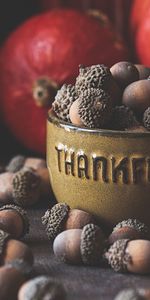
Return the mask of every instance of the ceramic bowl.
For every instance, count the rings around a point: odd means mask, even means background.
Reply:
[[[64,202],[68,204],[73,208],[79,208],[92,213],[97,216],[104,225],[111,226],[122,220],[130,218],[136,218],[150,226],[150,132],[145,132],[141,133],[135,132],[129,132],[82,128],[61,121],[55,117],[52,111],[49,111],[47,125],[47,163],[49,171],[51,185],[56,198],[58,202]]]

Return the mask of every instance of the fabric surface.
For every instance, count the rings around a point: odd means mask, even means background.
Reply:
[[[66,290],[67,294],[67,300],[113,300],[115,296],[121,289],[126,288],[133,288],[137,287],[146,288],[150,287],[150,276],[143,276],[128,274],[122,274],[116,273],[112,270],[108,268],[78,266],[74,266],[65,264],[58,261],[53,254],[52,246],[48,240],[42,224],[41,223],[41,216],[43,216],[47,206],[44,208],[35,208],[28,211],[29,216],[31,225],[29,235],[26,236],[24,240],[33,250],[35,260],[34,269],[32,276],[47,274],[53,278],[58,279],[64,286]]]

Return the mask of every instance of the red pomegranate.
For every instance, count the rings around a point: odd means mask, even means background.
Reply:
[[[148,9],[144,19],[141,23],[139,27],[138,31],[135,38],[135,44],[137,56],[140,62],[145,65],[150,67],[150,5]]]
[[[147,65],[145,66],[150,66],[150,1],[148,0],[135,0],[132,7],[131,14],[130,22],[131,24],[131,31],[133,34],[132,36],[135,44],[135,48],[137,56],[138,59],[140,63]]]
[[[109,22],[106,22],[106,17],[101,17],[101,20],[85,14],[81,12],[72,10],[55,10],[34,17],[27,21],[11,35],[3,46],[1,58],[1,81],[0,85],[1,93],[3,118],[8,127],[21,143],[30,149],[40,153],[45,153],[45,134],[47,110],[51,107],[51,104],[54,99],[54,91],[64,83],[73,83],[78,73],[78,64],[90,65],[100,63],[105,64],[109,66],[120,60],[127,59],[127,51],[123,45],[117,38]]]
[[[131,13],[131,22],[130,20],[131,25],[131,29],[133,34],[137,31],[141,23],[144,19],[147,12],[147,8],[148,9],[150,5],[150,1],[148,0],[133,0],[132,8]]]

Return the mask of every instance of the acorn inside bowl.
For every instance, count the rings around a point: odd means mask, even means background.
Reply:
[[[150,226],[150,132],[141,132],[119,131],[96,129],[90,129],[63,122],[56,117],[52,111],[49,111],[47,125],[47,163],[49,171],[51,185],[56,198],[58,202],[64,202],[68,204],[73,208],[79,208],[92,213],[98,217],[100,222],[107,226],[112,226],[122,220],[130,218],[136,218]]]

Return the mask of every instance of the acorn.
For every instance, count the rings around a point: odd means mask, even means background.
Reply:
[[[142,294],[141,296],[138,290],[136,289],[123,289],[125,290],[121,290],[114,299],[115,300],[146,300],[146,298],[143,298]]]
[[[66,293],[64,289],[64,288],[60,282],[53,279],[47,276],[39,276],[35,278],[28,281],[22,285],[18,293],[18,300],[37,300],[41,299],[57,300],[65,300],[66,298]]]
[[[29,232],[29,220],[27,216],[27,212],[20,207],[19,206],[11,205],[6,205],[1,207],[0,208],[0,229],[2,229],[4,231],[9,233],[12,237],[17,239],[22,237],[27,233]]]
[[[132,110],[128,107],[121,105],[123,106],[116,106],[113,110],[111,125],[111,129],[116,130],[126,130],[135,127],[139,126],[139,123],[136,118]]]
[[[24,167],[31,168],[33,168],[35,170],[43,168],[46,168],[46,161],[44,159],[31,157],[27,157],[20,155],[16,155],[18,156],[13,157],[10,161],[6,167],[6,171],[8,172],[12,172],[13,173],[17,172]]]
[[[149,274],[150,272],[150,241],[137,239],[138,240],[121,239],[122,240],[117,240],[108,250],[104,255],[108,262],[111,266],[116,272],[129,272],[137,274]]]
[[[110,96],[104,91],[100,89],[96,89],[90,88],[81,93],[79,97],[73,104],[70,109],[69,113],[71,122],[76,125],[81,126],[85,126],[91,128],[102,128],[107,127],[109,121],[110,121],[112,113],[112,101]]]
[[[150,68],[140,64],[135,64],[135,66],[137,69],[139,73],[139,80],[145,79],[149,78],[147,77],[150,76]]]
[[[12,190],[12,186],[13,174],[9,172],[5,172],[5,173],[0,174],[0,203],[1,205],[8,204],[13,202]]]
[[[116,105],[120,103],[121,99],[121,91],[113,78],[109,68],[108,67],[104,65],[99,64],[97,65],[93,65],[89,67],[85,67],[82,65],[79,66],[79,75],[76,79],[76,82],[75,87],[79,97],[81,93],[85,92],[86,89],[92,89],[90,88],[97,89],[101,89],[111,95],[113,101]]]
[[[32,170],[30,169],[25,168],[15,173],[13,177],[12,184],[12,191],[13,199],[14,203],[23,207],[27,207],[32,205],[39,201],[40,195],[40,178],[38,174]]]
[[[122,103],[126,106],[130,107],[137,115],[141,116],[144,112],[150,105],[150,85],[149,80],[145,79],[147,80],[140,80],[129,85],[128,85],[124,91],[122,99]]]
[[[47,235],[50,240],[54,240],[56,236],[60,233],[65,230],[72,229],[80,229],[84,227],[86,225],[90,223],[95,223],[94,217],[91,214],[79,209],[71,209],[67,204],[63,203],[58,203],[50,209],[47,210],[42,218],[42,224],[47,226],[46,227],[46,231]]]
[[[150,130],[150,105],[145,111],[143,117],[143,123],[145,127],[149,132]]]
[[[139,74],[138,70],[135,65],[130,62],[125,61],[121,61],[113,65],[110,69],[110,71],[113,77],[117,83],[118,85],[122,90],[127,86],[133,82],[139,80]]]
[[[54,241],[53,245],[53,249],[55,256],[61,260],[61,261],[72,264],[82,264],[82,263],[86,265],[98,265],[101,261],[104,248],[105,239],[102,230],[96,225],[92,224],[88,224],[83,227],[83,229],[71,229],[64,231],[57,236]]]
[[[109,244],[113,244],[116,241],[122,239],[144,239],[148,238],[148,228],[145,224],[141,222],[136,219],[128,219],[118,223],[113,229],[113,230],[108,239]]]
[[[53,111],[56,113],[57,117],[64,121],[69,122],[70,122],[69,111],[70,108],[72,104],[77,98],[77,96],[76,91],[74,86],[70,84],[68,85],[64,84],[61,88],[57,93],[55,97],[55,101],[52,104]]]
[[[0,267],[0,299],[2,300],[6,300],[10,299],[12,300],[16,300],[17,298],[18,291],[19,289],[25,281],[26,279],[25,275],[18,269],[10,265],[8,265]]]
[[[37,168],[39,169],[35,170],[35,173],[39,176],[40,180],[39,186],[40,190],[41,197],[44,198],[49,198],[51,196],[52,192],[50,183],[49,172],[47,167],[43,167],[45,168]]]
[[[0,260],[1,264],[6,264],[11,262],[17,259],[21,260],[32,266],[33,262],[33,255],[31,250],[28,246],[21,242],[10,238],[12,237],[7,233],[2,230],[0,230]]]

